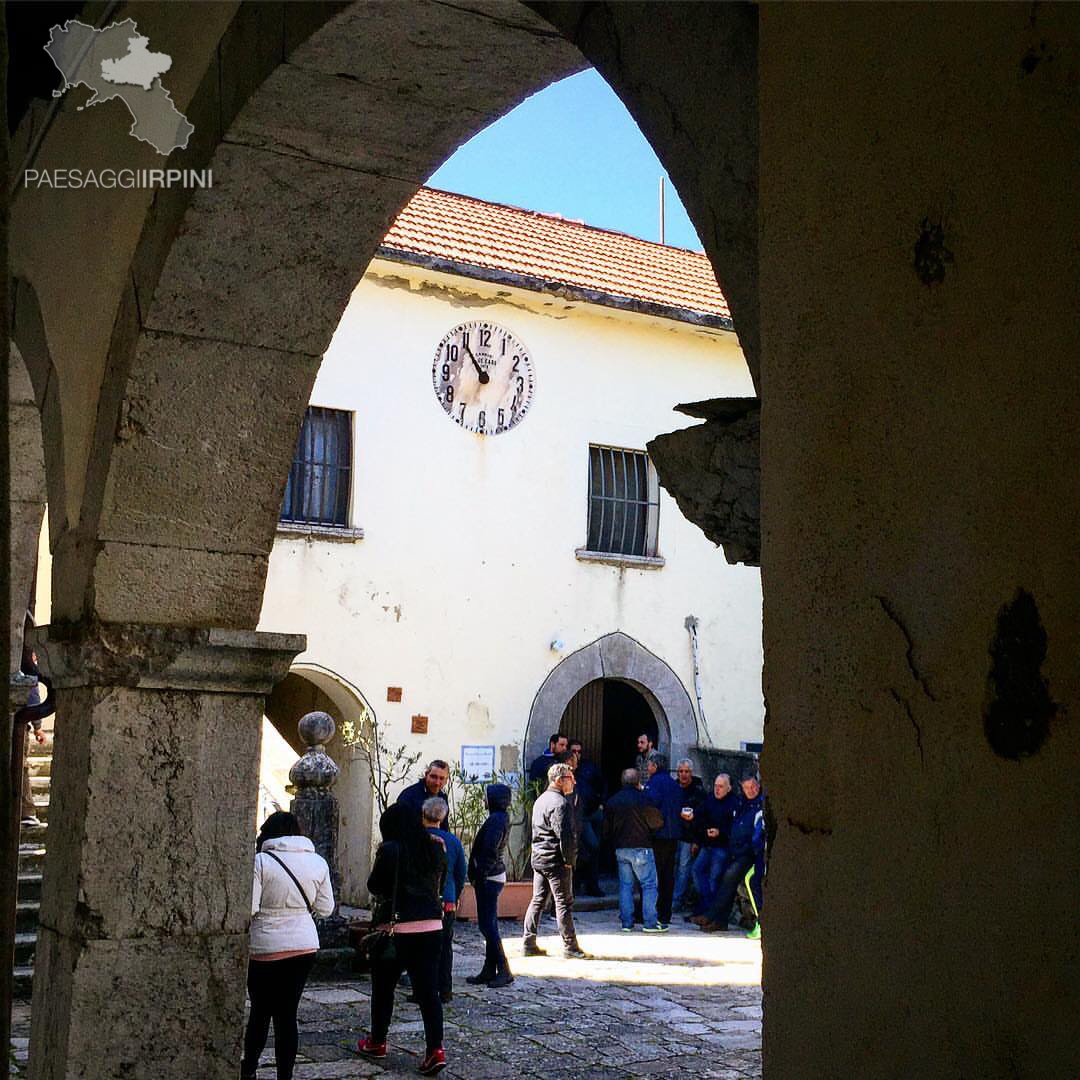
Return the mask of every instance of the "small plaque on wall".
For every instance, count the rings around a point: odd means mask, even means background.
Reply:
[[[411,719],[411,732],[414,734],[427,734],[429,718],[423,715],[413,715]]]
[[[402,687],[387,687],[387,702],[401,702],[402,698]]]
[[[462,745],[461,750],[461,766],[463,774],[471,781],[489,780],[494,773],[496,749],[494,745]]]

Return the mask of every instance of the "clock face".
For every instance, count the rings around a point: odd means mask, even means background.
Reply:
[[[530,407],[534,391],[534,375],[531,357],[523,344],[507,329],[489,321],[471,321],[456,326],[442,339],[436,351],[432,371],[433,387],[439,403],[450,418],[467,430],[484,435],[494,435],[508,431],[521,421]]]

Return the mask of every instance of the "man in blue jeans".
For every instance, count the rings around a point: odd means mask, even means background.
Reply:
[[[633,928],[633,896],[635,880],[642,889],[643,923],[645,932],[656,933],[666,929],[658,923],[657,912],[658,887],[655,858],[652,847],[652,837],[664,824],[664,816],[639,787],[639,775],[637,769],[625,769],[621,775],[622,789],[604,807],[603,831],[605,840],[610,840],[614,845],[619,876],[619,910],[623,932],[630,932]]]

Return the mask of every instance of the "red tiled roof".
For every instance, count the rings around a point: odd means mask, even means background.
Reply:
[[[632,237],[559,217],[422,187],[400,214],[383,241],[382,250],[387,254],[398,252],[421,258],[556,284],[603,297],[640,304],[648,308],[673,309],[715,319],[730,320],[730,311],[705,255]]]

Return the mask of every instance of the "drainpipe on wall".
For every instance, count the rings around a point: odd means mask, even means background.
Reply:
[[[700,668],[699,645],[697,632],[698,622],[697,618],[689,614],[683,622],[690,636],[693,668],[693,677],[699,723],[706,740],[706,745],[713,746],[713,740],[707,726],[702,700]]]

